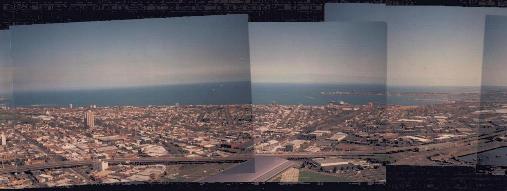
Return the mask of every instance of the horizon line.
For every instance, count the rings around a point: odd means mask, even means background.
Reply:
[[[33,92],[54,91],[70,91],[91,90],[106,90],[123,89],[144,88],[154,87],[171,86],[178,86],[193,85],[212,84],[233,83],[239,83],[250,82],[246,80],[238,80],[236,81],[232,81],[210,82],[192,82],[188,83],[168,84],[158,84],[146,85],[126,86],[104,87],[96,87],[74,88],[67,88],[45,89],[40,89],[20,90],[16,90],[14,87],[13,93],[18,92]]]
[[[483,85],[479,86],[463,85],[449,86],[451,85],[442,85],[438,86],[430,85],[388,85],[376,83],[368,83],[336,82],[318,82],[314,83],[302,82],[253,82],[246,80],[238,80],[234,81],[208,82],[192,82],[188,83],[168,84],[159,84],[136,86],[127,86],[105,87],[97,87],[75,88],[67,88],[45,89],[30,89],[18,90],[14,89],[11,94],[19,92],[35,92],[58,91],[69,91],[92,90],[109,90],[122,89],[145,88],[153,87],[172,86],[200,85],[207,84],[211,84],[234,83],[248,83],[252,86],[253,85],[275,85],[279,84],[290,85],[356,85],[360,86],[369,85],[377,85],[381,86],[385,85],[386,88],[471,88],[494,87],[503,87],[507,88],[507,85],[503,86],[499,86]]]

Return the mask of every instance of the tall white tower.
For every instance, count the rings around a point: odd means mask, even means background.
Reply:
[[[90,110],[88,110],[85,114],[85,126],[89,128],[93,128],[94,126],[95,119],[94,118],[94,113]]]
[[[1,144],[2,146],[6,146],[7,144],[7,142],[6,137],[4,133],[2,133],[1,136]]]
[[[94,164],[95,166],[94,165],[94,170],[101,171],[107,170],[108,168],[108,163],[105,161],[100,160]]]

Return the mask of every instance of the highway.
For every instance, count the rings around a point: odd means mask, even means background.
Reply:
[[[132,158],[119,158],[103,160],[111,164],[132,164],[137,165],[160,164],[191,164],[214,163],[238,163],[246,161],[253,158],[254,156],[255,155],[248,154],[244,155],[238,155],[227,157],[154,157]],[[53,162],[41,164],[30,165],[26,165],[15,167],[11,167],[0,169],[0,174],[15,173],[47,169],[68,168],[83,166],[91,166],[99,160],[87,160],[85,161],[67,161]],[[313,158],[331,156],[371,156],[373,155],[361,154],[326,153],[286,153],[284,154],[256,154],[255,156],[269,156],[291,159]]]
[[[62,161],[58,162],[54,162],[41,164],[33,165],[24,165],[22,166],[12,167],[0,169],[0,174],[15,173],[16,173],[39,170],[49,169],[64,168],[70,168],[74,167],[92,165],[94,161]]]
[[[134,164],[138,165],[155,164],[190,164],[213,163],[236,163],[243,162],[252,158],[252,156],[244,155],[246,156],[223,157],[219,158],[215,157],[157,157],[135,158],[122,158],[103,160],[111,164]],[[39,170],[50,169],[65,168],[69,168],[81,166],[91,166],[95,163],[100,161],[96,160],[86,160],[84,161],[67,161],[53,162],[41,164],[19,166],[0,169],[0,174],[16,173]]]

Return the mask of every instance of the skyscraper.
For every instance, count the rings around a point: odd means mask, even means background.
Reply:
[[[85,119],[84,117],[85,122],[85,126],[89,128],[93,128],[94,126],[95,119],[94,118],[94,113],[90,110],[88,110],[85,114]]]
[[[101,171],[107,170],[108,168],[108,163],[105,161],[100,160],[94,164],[95,166],[94,165],[94,170],[96,170],[100,172]]]
[[[2,133],[1,136],[1,142],[2,146],[6,146],[7,142],[6,144],[6,137],[4,133]]]

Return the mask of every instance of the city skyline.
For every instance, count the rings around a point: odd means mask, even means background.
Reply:
[[[243,81],[250,81],[250,76],[247,15],[218,16],[167,18],[113,21],[86,22],[21,26],[12,27],[12,55],[16,73],[14,77],[14,91],[72,90],[85,89],[102,89],[166,85],[189,84],[216,82]]]

